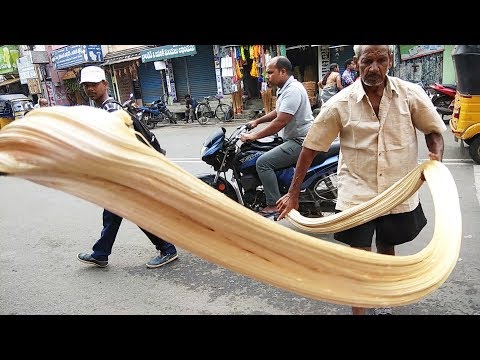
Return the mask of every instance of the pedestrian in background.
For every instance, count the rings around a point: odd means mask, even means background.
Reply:
[[[322,105],[333,96],[339,92],[343,87],[341,81],[341,76],[339,72],[339,68],[337,63],[332,63],[330,66],[330,70],[326,73],[322,79],[318,84],[322,91],[321,95]]]
[[[198,104],[197,100],[193,98],[190,94],[186,94],[185,97],[186,105],[185,114],[185,118],[183,119],[187,124],[189,121],[193,123],[193,122],[195,118],[195,110]]]
[[[34,108],[47,107],[49,106],[48,100],[45,98],[40,97],[38,100],[37,104],[35,104]]]
[[[335,138],[339,135],[342,155],[338,168],[338,196],[336,208],[337,212],[365,203],[381,193],[406,175],[418,165],[418,148],[417,129],[424,134],[430,159],[442,161],[444,146],[442,134],[446,127],[425,91],[419,85],[386,75],[393,64],[393,46],[385,45],[354,45],[355,56],[354,60],[362,81],[356,81],[326,103],[312,125],[303,143],[303,148],[296,165],[292,183],[287,194],[277,202],[281,220],[291,209],[298,209],[298,201],[300,186],[313,159],[319,151],[327,151]],[[374,232],[377,253],[395,256],[395,245],[412,241],[420,232],[427,222],[420,203],[418,191],[409,198],[386,214],[366,223],[334,234],[335,239],[354,248],[371,251]],[[393,314],[390,308],[374,309],[374,314],[380,315]],[[352,307],[352,314],[357,315],[366,315],[366,308]]]
[[[355,63],[354,63],[352,58],[345,60],[345,69],[343,73],[342,74],[341,79],[342,85],[344,88],[350,85],[355,81],[356,75],[355,71],[356,67]]]
[[[103,210],[103,227],[100,237],[93,246],[91,254],[83,253],[76,254],[78,259],[83,262],[105,268],[108,264],[108,258],[110,254],[123,218],[113,213],[106,209]],[[81,83],[88,97],[94,101],[95,107],[111,112],[122,109],[121,105],[108,95],[108,83],[106,80],[104,69],[96,66],[88,66],[81,70]],[[158,251],[158,255],[151,259],[146,265],[149,268],[156,268],[164,265],[178,258],[177,251],[174,245],[165,241],[144,229],[140,228],[155,246]]]

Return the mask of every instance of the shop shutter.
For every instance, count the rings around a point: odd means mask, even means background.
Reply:
[[[175,87],[177,96],[177,101],[184,102],[185,94],[189,93],[186,65],[186,57],[175,58],[171,59],[174,76]]]
[[[217,94],[217,88],[212,45],[196,45],[197,55],[171,59],[173,67],[177,97],[182,102],[186,93],[190,93],[191,96],[197,99],[202,99],[207,96],[213,96]]]
[[[163,87],[161,75],[159,70],[155,70],[154,62],[149,62],[145,63],[141,63],[139,69],[139,78],[142,95],[143,104],[149,104],[158,99],[163,95]],[[165,76],[165,74],[162,75]]]

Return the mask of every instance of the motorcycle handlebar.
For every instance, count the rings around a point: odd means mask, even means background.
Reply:
[[[128,107],[132,104],[133,100],[130,99],[128,100],[122,104],[122,107]]]

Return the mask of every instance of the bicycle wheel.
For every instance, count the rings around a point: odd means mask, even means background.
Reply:
[[[205,125],[208,124],[210,111],[207,105],[203,104],[199,104],[196,108],[195,111],[195,115],[197,120],[201,125]]]
[[[234,116],[233,109],[232,107],[226,104],[220,104],[216,107],[215,112],[215,116],[220,120],[225,122],[228,121],[232,121]]]

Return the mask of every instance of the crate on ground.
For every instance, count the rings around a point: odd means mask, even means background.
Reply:
[[[314,96],[316,91],[317,85],[315,81],[308,81],[302,83],[306,90],[309,97],[312,96]]]

